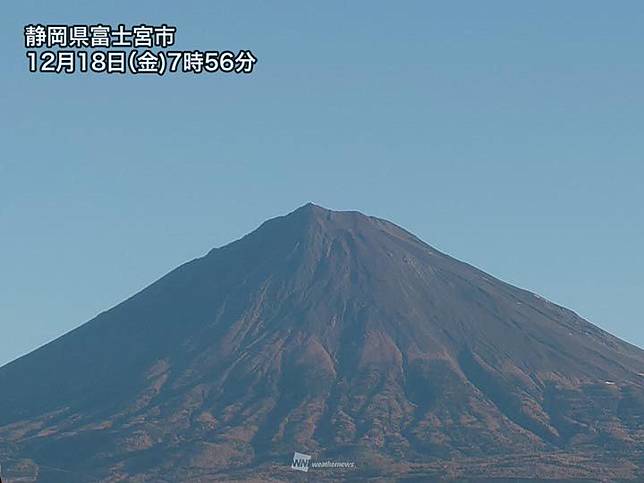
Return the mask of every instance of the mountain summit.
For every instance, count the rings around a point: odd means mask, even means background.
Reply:
[[[0,463],[16,475],[38,474],[43,481],[197,481],[293,478],[289,460],[295,450],[322,459],[356,462],[353,469],[315,469],[318,478],[383,476],[429,478],[644,478],[644,352],[608,334],[573,313],[530,292],[518,289],[440,252],[393,223],[356,212],[334,212],[309,203],[286,216],[267,221],[251,234],[183,265],[124,302],[38,350],[0,368]]]

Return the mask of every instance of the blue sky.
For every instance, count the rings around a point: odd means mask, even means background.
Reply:
[[[447,2],[262,2],[202,1],[78,2],[24,1],[5,4],[0,22],[0,53],[0,365],[70,330],[136,292],[177,265],[246,234],[266,218],[286,213],[309,200],[333,209],[356,209],[395,221],[443,251],[573,309],[596,324],[637,345],[644,346],[644,326],[641,303],[644,286],[644,189],[644,5],[641,1]],[[177,25],[177,47],[182,49],[225,50],[252,49],[260,61],[251,76],[183,75],[152,77],[89,75],[64,76],[28,74],[22,30],[29,23],[167,24]]]

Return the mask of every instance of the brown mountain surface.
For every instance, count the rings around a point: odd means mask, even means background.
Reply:
[[[286,216],[272,219],[244,238],[179,267],[128,300],[38,350],[0,368],[0,464],[8,481],[193,481],[352,478],[472,479],[534,478],[644,481],[644,352],[594,326],[572,312],[527,291],[518,289],[440,252],[390,222],[353,212],[334,212],[309,204]],[[311,455],[317,460],[354,461],[354,469],[311,469],[307,474],[289,469],[294,450]]]

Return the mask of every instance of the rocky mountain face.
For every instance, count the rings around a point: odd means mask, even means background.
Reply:
[[[517,478],[644,479],[644,351],[608,334],[568,310],[508,284],[437,251],[393,223],[354,212],[334,212],[309,204],[286,216],[272,219],[245,237],[178,268],[128,300],[34,352],[0,368],[0,457],[5,479],[51,481],[154,481],[285,480],[302,476],[316,478]],[[355,462],[355,468],[293,471],[289,461],[296,450],[317,459]]]

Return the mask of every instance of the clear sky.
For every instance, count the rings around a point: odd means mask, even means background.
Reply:
[[[644,202],[644,1],[558,1],[340,2],[140,1],[70,2],[28,0],[3,4],[0,27],[0,365],[68,331],[129,296],[179,264],[244,235],[267,218],[289,212],[309,200],[333,209],[355,209],[394,221],[443,251],[579,312],[594,323],[644,348]],[[98,23],[177,25],[177,47],[184,49],[217,50],[252,49],[260,60],[251,76],[185,75],[158,77],[29,74],[23,41],[23,26],[32,23]]]

